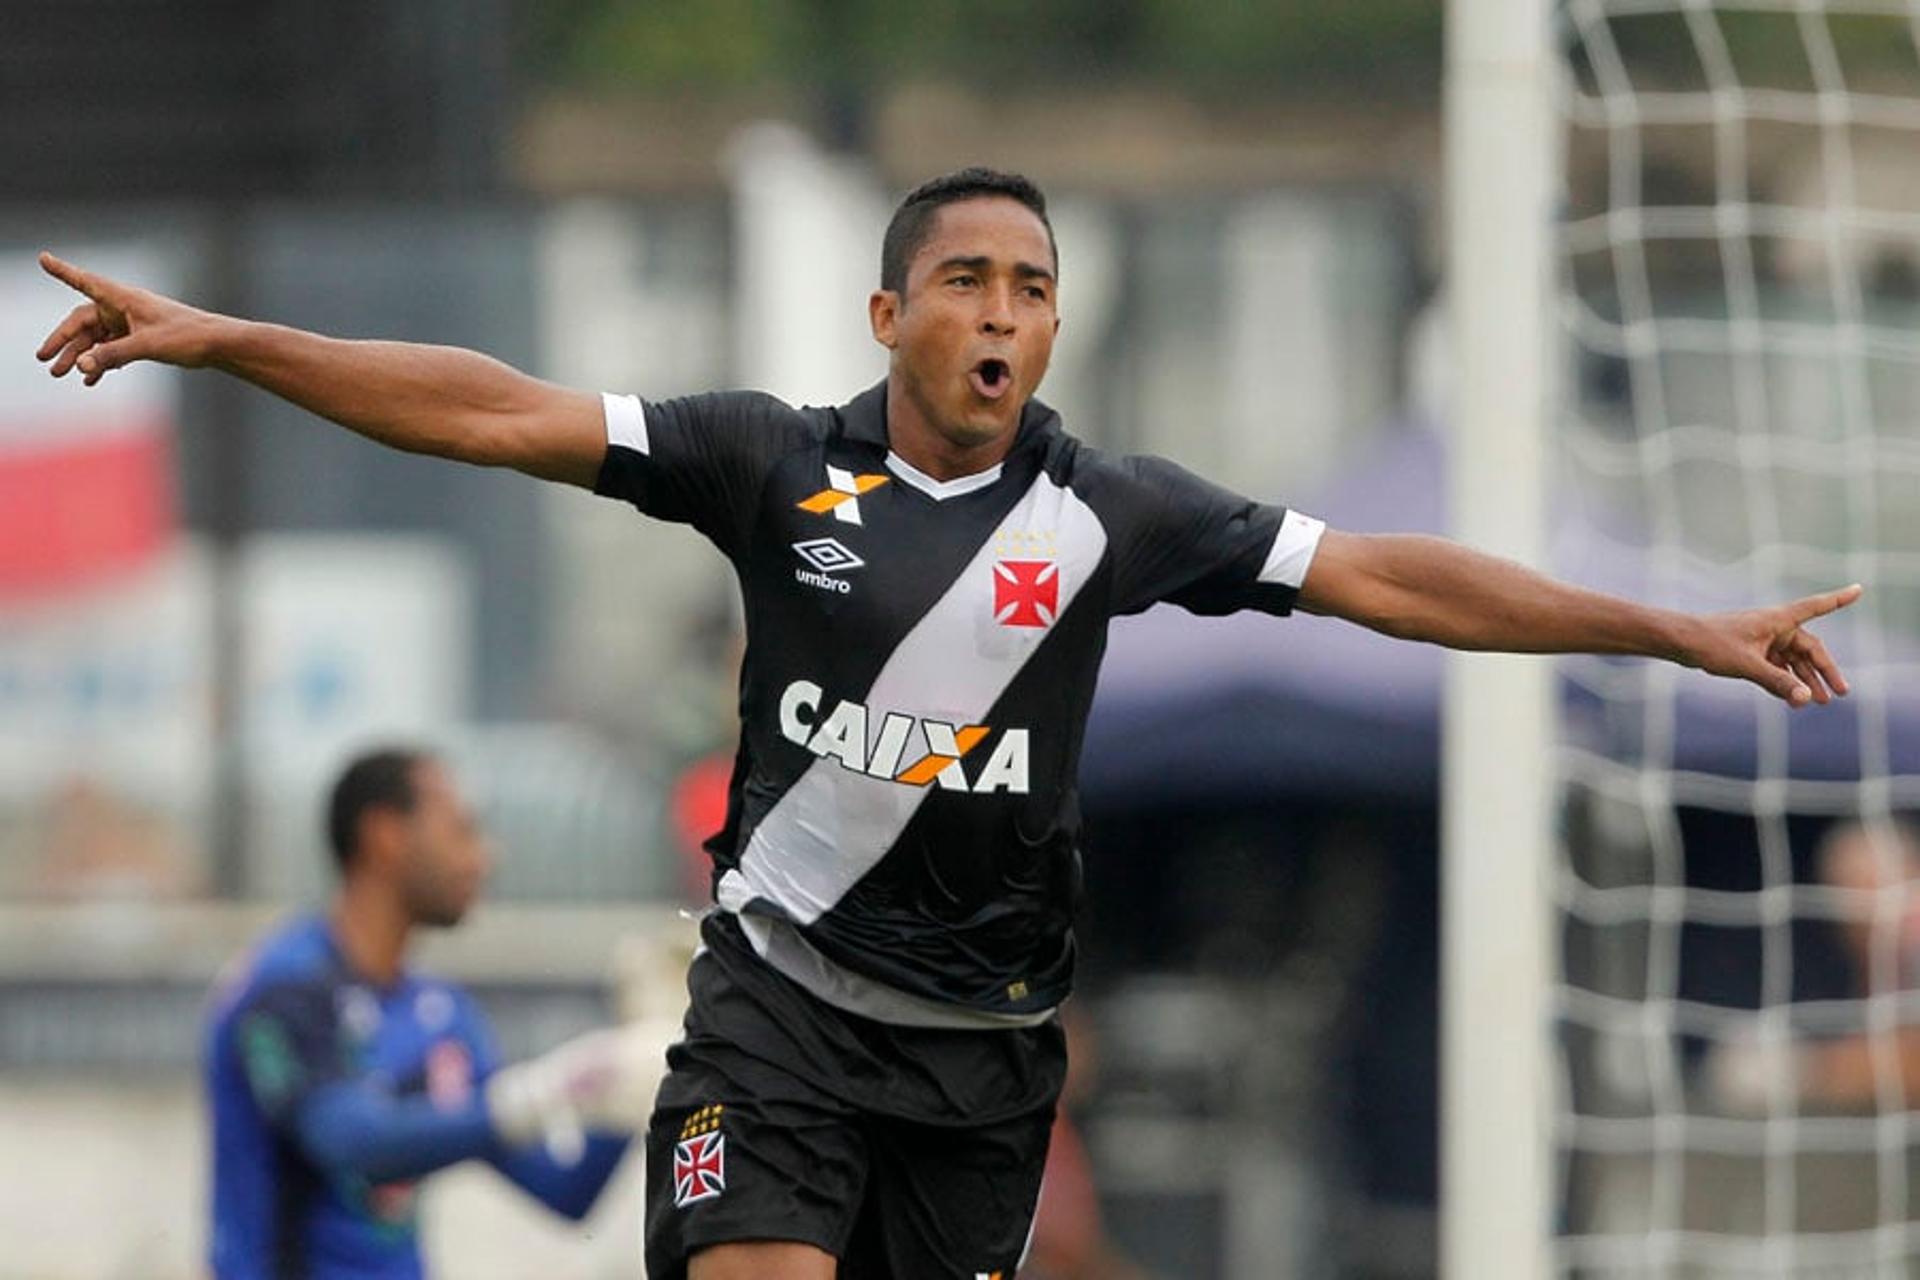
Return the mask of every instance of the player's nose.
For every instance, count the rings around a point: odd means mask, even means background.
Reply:
[[[995,336],[1011,335],[1015,328],[1015,316],[1010,289],[1002,284],[984,290],[982,297],[982,307],[979,319],[982,333]]]

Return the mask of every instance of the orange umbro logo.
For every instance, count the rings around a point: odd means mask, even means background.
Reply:
[[[795,504],[801,509],[817,515],[831,514],[840,522],[858,525],[862,523],[857,498],[862,495],[888,482],[888,477],[877,473],[856,474],[837,467],[827,466],[829,487]]]

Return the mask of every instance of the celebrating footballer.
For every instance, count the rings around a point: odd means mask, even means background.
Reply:
[[[86,384],[139,359],[225,371],[385,445],[574,484],[700,531],[729,558],[740,581],[748,637],[739,693],[741,728],[725,826],[711,841],[713,902],[688,979],[691,1001],[646,1133],[648,1275],[709,1280],[1012,1276],[1028,1236],[1066,1056],[1057,1010],[1072,987],[1081,870],[1075,772],[1110,619],[1166,600],[1199,614],[1306,609],[1401,637],[1464,649],[1645,655],[1752,682],[1795,707],[1846,694],[1846,680],[1806,624],[1857,599],[1859,587],[1712,617],[1677,613],[1583,590],[1440,538],[1334,531],[1309,515],[1234,494],[1155,457],[1112,457],[1081,444],[1038,398],[1061,317],[1062,276],[1043,195],[1024,177],[972,168],[929,181],[903,199],[886,232],[868,318],[890,361],[886,380],[834,408],[795,408],[761,393],[729,392],[654,402],[554,387],[468,350],[327,337],[209,313],[44,256],[45,269],[85,296],[38,352],[58,376],[77,370]]]

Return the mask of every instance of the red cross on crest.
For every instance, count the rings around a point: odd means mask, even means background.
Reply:
[[[1021,627],[1044,627],[1052,625],[1058,610],[1059,582],[1057,561],[1049,560],[999,560],[994,563],[994,596],[993,609],[995,621],[1004,626]]]
[[[676,1143],[674,1154],[674,1195],[676,1208],[719,1196],[725,1189],[724,1164],[724,1136],[718,1132],[712,1132]]]

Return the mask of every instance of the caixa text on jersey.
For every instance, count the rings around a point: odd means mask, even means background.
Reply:
[[[935,785],[943,789],[981,794],[999,791],[1025,795],[1029,790],[1029,736],[1027,728],[1004,728],[971,781],[961,763],[995,732],[991,726],[953,723],[890,711],[874,714],[863,703],[840,699],[822,713],[823,688],[812,681],[796,680],[787,686],[780,700],[780,723],[783,736],[823,759],[831,758],[850,771],[908,786]]]

